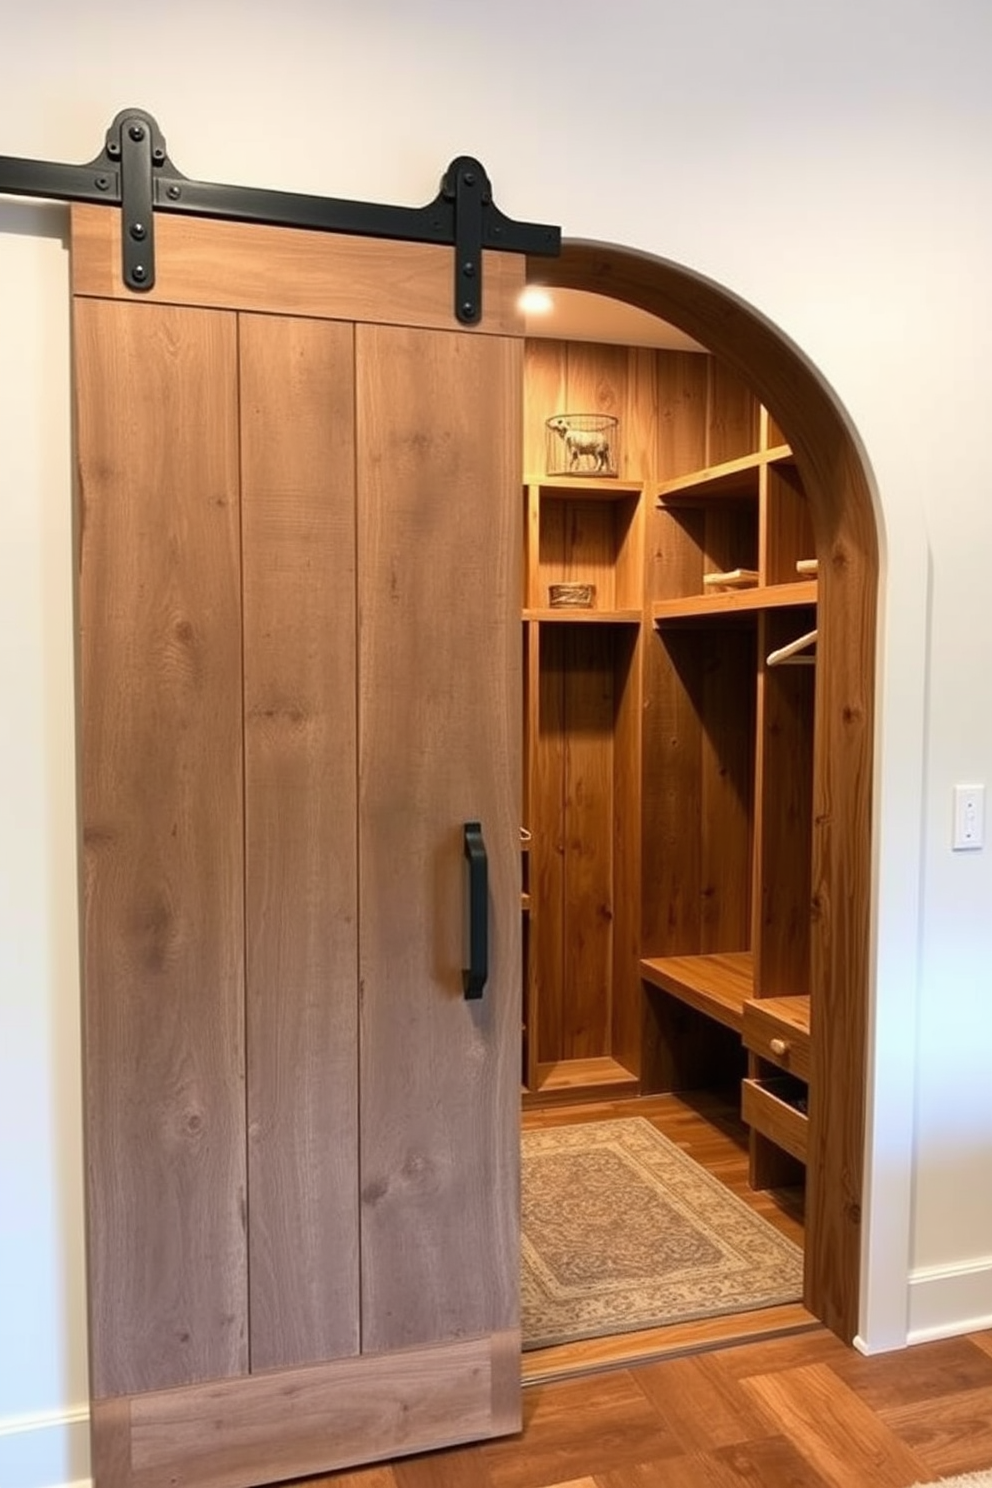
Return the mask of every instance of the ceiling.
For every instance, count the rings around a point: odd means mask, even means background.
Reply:
[[[544,314],[525,311],[526,336],[704,352],[705,348],[668,323],[623,302],[589,292],[559,288],[547,290],[552,300],[552,309]]]

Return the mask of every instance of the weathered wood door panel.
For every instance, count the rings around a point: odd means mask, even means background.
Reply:
[[[357,1183],[357,915],[354,330],[348,323],[242,314],[239,335],[243,514],[246,868],[250,1355],[253,1370],[303,1365],[356,1353],[360,1348]]]
[[[482,328],[458,332],[450,316],[451,251],[341,241],[315,234],[186,222],[170,253],[169,229],[158,239],[157,288],[142,300],[120,294],[116,213],[80,207],[72,215],[80,485],[87,1106],[94,1466],[97,1488],[226,1488],[281,1479],[512,1430],[519,1424],[518,1234],[519,942],[519,449],[521,350],[513,304],[524,269],[495,255]],[[465,1001],[463,824],[482,821],[490,860],[490,981],[481,1002]]]
[[[362,325],[357,338],[360,664],[361,1008],[361,1134],[363,1343],[370,1351],[509,1330],[517,1326],[517,1152],[514,1112],[519,1102],[519,1006],[505,990],[519,981],[519,916],[497,915],[491,940],[492,985],[480,1001],[464,1000],[464,823],[483,822],[496,905],[519,903],[519,742],[522,738],[518,568],[520,504],[499,496],[519,483],[518,406],[514,395],[522,374],[520,345],[505,338],[453,336],[452,332]]]
[[[249,1362],[245,1241],[243,832],[241,654],[236,316],[230,313],[137,303],[105,304],[80,298],[74,316],[79,475],[84,951],[88,1190],[90,1243],[92,1389],[97,1396],[126,1394],[241,1373]]]

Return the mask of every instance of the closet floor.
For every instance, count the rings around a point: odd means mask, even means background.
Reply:
[[[552,1126],[637,1117],[646,1119],[771,1224],[797,1244],[804,1243],[803,1196],[801,1188],[754,1192],[748,1185],[748,1129],[740,1120],[737,1096],[693,1092],[589,1104],[534,1108],[522,1112],[523,1130],[545,1129]],[[525,1385],[676,1355],[804,1330],[818,1326],[815,1318],[797,1303],[738,1314],[565,1344],[526,1352],[522,1360],[522,1377]]]

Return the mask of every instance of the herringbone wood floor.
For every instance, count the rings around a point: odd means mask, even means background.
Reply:
[[[815,1332],[527,1389],[524,1395],[525,1429],[520,1436],[309,1482],[309,1488],[540,1488],[757,1488],[907,1488],[911,1483],[992,1466],[992,1331],[865,1359],[822,1329]]]

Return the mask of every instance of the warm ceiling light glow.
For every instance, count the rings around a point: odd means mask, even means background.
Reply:
[[[537,285],[530,285],[522,292],[519,302],[519,307],[525,314],[547,314],[553,309],[553,303],[550,293],[544,288]]]

